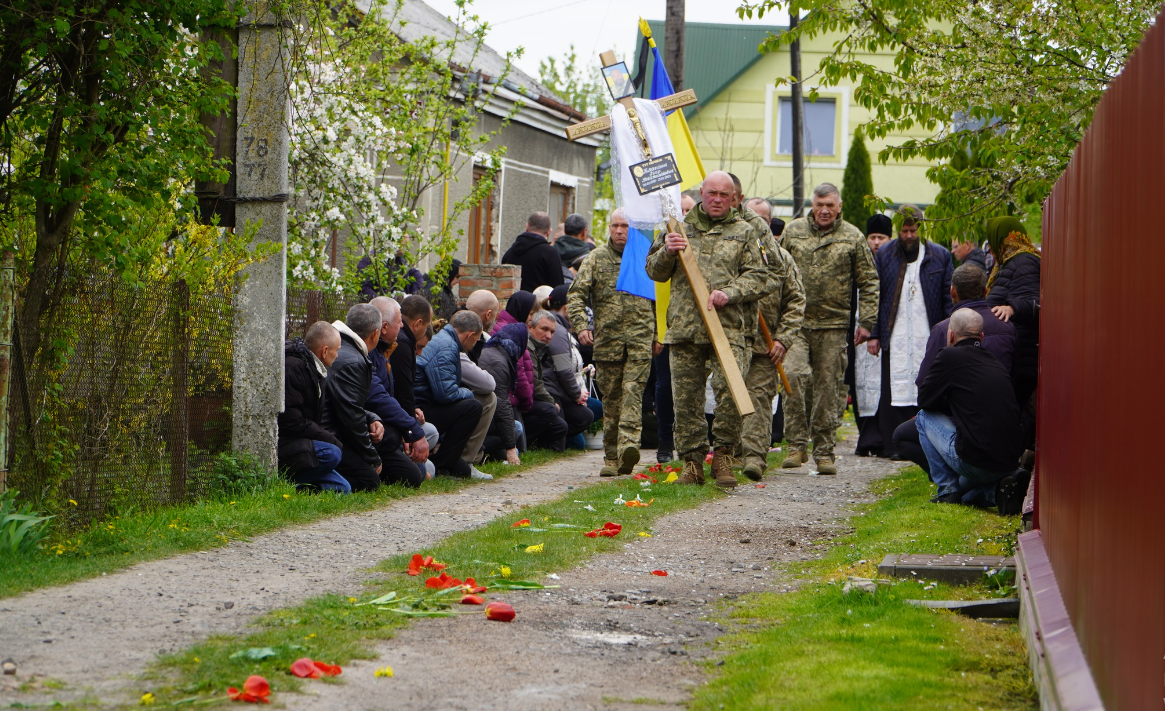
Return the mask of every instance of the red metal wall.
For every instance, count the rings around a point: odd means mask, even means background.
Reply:
[[[1102,100],[1088,131],[1045,206],[1043,232],[1038,504],[1037,518],[1065,605],[1108,710],[1165,709],[1165,455],[1165,219],[1165,18],[1163,14]]]

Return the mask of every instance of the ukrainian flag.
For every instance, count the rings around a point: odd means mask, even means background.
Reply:
[[[621,271],[617,283],[617,289],[646,298],[655,298],[659,337],[661,341],[666,333],[666,315],[670,294],[670,282],[662,283],[651,281],[645,272],[646,255],[653,239],[652,235],[631,229],[622,261]],[[672,142],[674,155],[681,177],[681,189],[687,190],[701,183],[705,176],[705,171],[697,151],[682,110],[674,110],[667,117],[668,132]],[[652,38],[650,28],[645,20],[640,19],[639,27],[651,50],[652,74],[650,98],[655,100],[675,93],[660,53]]]

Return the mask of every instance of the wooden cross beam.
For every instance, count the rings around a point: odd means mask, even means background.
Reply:
[[[754,413],[754,409],[740,370],[716,310],[708,307],[709,289],[700,269],[695,255],[687,248],[679,253],[681,265],[689,282],[694,298],[727,381],[730,393],[739,413],[743,416]],[[571,140],[609,129],[611,125],[611,117],[605,116],[567,128],[567,138]],[[657,100],[661,107],[669,110],[689,105],[697,101],[694,90],[689,89]],[[631,97],[624,97],[618,100],[628,111],[644,144],[644,158],[651,158]],[[618,64],[614,51],[607,50],[599,55],[604,68]],[[668,229],[672,232],[684,234],[683,228],[673,217],[669,217]]]

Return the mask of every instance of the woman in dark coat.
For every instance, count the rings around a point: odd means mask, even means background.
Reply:
[[[479,359],[479,366],[494,378],[497,406],[484,443],[487,454],[492,457],[505,460],[509,464],[519,464],[518,449],[518,421],[511,399],[516,382],[518,361],[527,350],[528,331],[525,324],[508,324],[497,331],[486,344]]]
[[[526,325],[527,320],[536,302],[534,295],[530,292],[520,290],[514,293],[507,302],[506,308],[500,312],[490,335],[496,335],[506,326],[514,324]],[[531,355],[527,352],[520,357],[517,365],[516,384],[509,397],[510,402],[521,412],[526,412],[533,406],[533,389],[534,369]]]
[[[1026,413],[1030,412],[1029,402],[1037,388],[1041,263],[1040,253],[1031,242],[1021,222],[1013,217],[990,218],[986,224],[986,235],[995,263],[988,280],[986,301],[998,319],[1015,324],[1017,340],[1012,376],[1017,400]],[[1029,445],[1033,442],[1034,430],[1032,417],[1024,417],[1025,437]]]

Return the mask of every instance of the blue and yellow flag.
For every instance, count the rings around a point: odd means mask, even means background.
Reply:
[[[654,236],[632,228],[629,235],[616,288],[646,298],[654,298],[656,304],[658,336],[661,341],[666,331],[666,315],[670,294],[670,282],[662,283],[654,282],[646,275],[645,266],[647,253]],[[682,179],[681,188],[687,190],[703,181],[705,172],[682,110],[674,110],[667,117],[668,132],[672,142],[674,156]],[[652,74],[650,98],[655,100],[675,93],[662,58],[652,38],[650,28],[644,20],[640,19],[639,27],[651,50]]]

